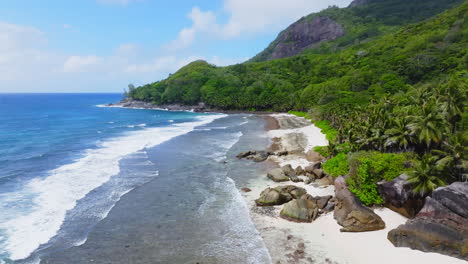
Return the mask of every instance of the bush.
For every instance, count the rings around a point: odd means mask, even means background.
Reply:
[[[313,150],[318,153],[322,156],[326,158],[330,156],[330,152],[328,148],[328,146],[317,146],[316,148],[315,146]]]
[[[342,153],[339,153],[339,154],[327,161],[323,164],[323,168],[326,173],[336,178],[337,177],[342,176],[348,174],[349,170],[349,165],[348,160],[346,154]]]
[[[350,155],[349,160],[350,172],[347,181],[350,191],[354,193],[365,205],[382,204],[383,200],[378,193],[377,186],[377,182],[384,180],[389,182],[407,170],[404,165],[406,160],[408,159],[408,154],[381,153],[379,152],[358,152]]]
[[[307,119],[311,119],[311,118],[307,112],[295,111],[288,111],[288,113],[299,117],[303,117]]]

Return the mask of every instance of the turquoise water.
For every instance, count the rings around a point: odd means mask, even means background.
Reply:
[[[106,217],[109,212],[122,195],[158,176],[157,166],[146,158],[146,150],[179,136],[192,132],[195,128],[209,124],[223,115],[100,107],[100,105],[121,100],[121,95],[117,94],[0,94],[0,258],[6,261],[24,259],[41,246],[46,244],[54,237],[69,237],[67,241],[72,244],[81,244],[86,238],[86,234],[97,222]],[[138,173],[116,180],[115,175],[121,174],[121,163],[124,157],[134,157],[131,165]],[[80,219],[80,227],[64,223],[65,219]],[[80,230],[79,234],[71,232],[72,229]]]

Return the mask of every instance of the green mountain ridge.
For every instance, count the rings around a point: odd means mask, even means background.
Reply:
[[[326,48],[329,50],[335,51],[358,43],[368,41],[386,33],[393,32],[401,26],[406,24],[418,22],[431,17],[462,2],[459,0],[445,0],[441,1],[427,0],[367,0],[363,1],[355,1],[351,3],[350,7],[346,8],[331,7],[318,13],[314,13],[301,18],[279,34],[277,38],[264,50],[250,60],[250,62],[258,62],[281,58],[289,57],[320,48],[320,44],[327,43]]]

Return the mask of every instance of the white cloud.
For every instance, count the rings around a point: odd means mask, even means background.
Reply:
[[[231,39],[242,35],[277,31],[284,28],[300,18],[311,13],[319,11],[333,5],[337,5],[343,7],[349,4],[352,0],[330,0],[326,1],[310,0],[290,0],[286,1],[282,0],[224,0],[224,11],[228,17],[227,23],[218,23],[219,17],[212,11],[202,11],[198,7],[194,7],[188,16],[192,21],[192,26],[181,30],[177,39],[171,42],[169,46],[173,49],[179,49],[187,47],[194,42],[198,35],[209,35],[224,39]]]
[[[170,49],[179,49],[184,48],[190,46],[194,42],[195,38],[198,33],[217,33],[220,29],[216,22],[216,16],[213,12],[209,11],[205,12],[201,11],[199,7],[194,7],[188,15],[188,16],[192,21],[192,27],[182,29],[179,33],[178,38],[170,43],[169,46]]]
[[[95,55],[89,55],[87,56],[71,56],[67,58],[64,64],[63,68],[64,72],[84,72],[96,70],[102,60],[103,59]]]

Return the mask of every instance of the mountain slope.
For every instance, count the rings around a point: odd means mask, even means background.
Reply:
[[[305,50],[319,47],[321,43],[337,40],[333,44],[334,50],[359,42],[366,41],[375,37],[395,30],[399,26],[420,21],[433,16],[463,1],[459,0],[357,0],[352,2],[348,8],[342,8],[332,7],[317,13],[312,14],[302,18],[280,33],[276,39],[263,51],[250,60],[253,62],[257,62],[294,56],[299,54]]]
[[[291,109],[306,110],[315,105],[324,105],[336,101],[345,103],[364,104],[373,98],[387,93],[391,94],[407,90],[409,85],[420,85],[466,69],[467,24],[464,16],[467,11],[468,2],[465,3],[433,19],[405,27],[394,33],[385,35],[373,41],[353,45],[342,50],[320,54],[310,54],[258,63],[247,63],[226,67],[216,67],[200,61],[188,65],[165,80],[144,86],[133,91],[129,95],[135,99],[154,102],[158,104],[170,104],[175,103],[191,105],[203,102],[212,107],[224,109],[248,109],[286,111]]]

